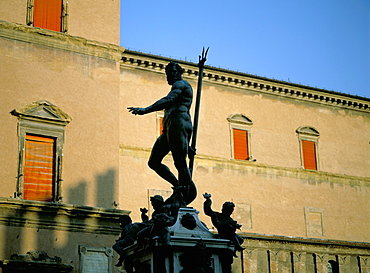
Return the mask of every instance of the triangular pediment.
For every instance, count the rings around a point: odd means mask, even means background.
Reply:
[[[65,123],[69,123],[71,121],[71,117],[64,112],[57,106],[47,101],[43,100],[44,101],[37,101],[14,110],[10,113],[21,118],[28,118],[53,121]]]
[[[242,114],[236,113],[238,114],[233,114],[228,117],[227,119],[229,122],[241,124],[251,125],[254,123],[248,117]]]
[[[299,127],[296,131],[297,133],[309,135],[316,136],[320,136],[320,134],[317,129],[313,128],[315,127],[306,126],[303,126]]]

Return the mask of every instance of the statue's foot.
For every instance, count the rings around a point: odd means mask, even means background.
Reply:
[[[194,201],[197,195],[197,192],[196,187],[193,181],[191,181],[189,185],[187,187],[187,193],[184,198],[187,205],[191,203],[193,201]]]

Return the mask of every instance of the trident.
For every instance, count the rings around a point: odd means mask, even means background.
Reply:
[[[200,107],[200,103],[202,84],[204,66],[209,48],[209,47],[205,50],[203,46],[202,54],[199,58],[198,66],[199,68],[199,72],[197,88],[197,92],[195,109],[194,118],[193,132],[192,141],[190,148],[189,157],[189,167],[191,175],[193,174],[194,159],[196,152],[196,144],[198,129],[198,124]]]

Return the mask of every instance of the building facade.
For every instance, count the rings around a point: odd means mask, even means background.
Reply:
[[[23,255],[32,250],[45,251],[51,256],[61,257],[63,266],[73,266],[72,272],[87,272],[96,260],[107,266],[99,272],[124,272],[113,266],[115,257],[110,247],[119,234],[118,217],[129,212],[134,222],[140,221],[140,207],[150,208],[149,197],[156,194],[166,197],[172,192],[170,185],[156,175],[147,165],[152,145],[161,132],[162,111],[142,116],[132,116],[126,107],[145,107],[167,94],[170,89],[165,78],[165,66],[172,59],[126,50],[119,45],[119,1],[80,1],[5,0],[0,2],[0,91],[1,95],[0,118],[2,126],[0,156],[1,167],[0,232],[1,241],[0,254],[4,270],[11,265],[13,254]],[[204,192],[212,193],[213,210],[221,210],[222,202],[231,201],[236,205],[233,217],[243,226],[239,233],[245,238],[243,253],[234,261],[233,272],[370,272],[370,99],[206,66],[203,81],[196,157],[193,178],[199,194],[191,206],[199,210],[199,217],[213,231],[212,223],[202,211]],[[195,96],[198,74],[197,64],[177,60],[184,69],[183,77],[193,86]],[[171,155],[163,160],[173,170]]]
[[[114,266],[112,246],[118,237],[120,230],[118,218],[129,211],[118,209],[119,197],[119,156],[118,152],[119,142],[118,120],[120,79],[120,59],[124,48],[119,46],[119,1],[52,1],[0,1],[0,48],[1,140],[1,161],[0,233],[1,240],[0,255],[5,273],[15,267],[29,267],[29,260],[39,259],[39,268],[31,268],[31,272],[62,272],[67,269],[73,272],[88,272],[93,266],[102,272],[119,272]],[[62,265],[47,264],[50,259],[35,258],[34,251],[45,251],[50,258],[56,256],[62,259]],[[27,256],[19,256],[25,263],[18,265],[14,259],[14,254]]]
[[[362,272],[366,272],[370,238],[369,199],[370,152],[369,137],[370,122],[369,117],[369,99],[248,75],[206,66],[203,80],[197,146],[193,179],[198,189],[198,197],[191,205],[201,211],[200,218],[212,229],[212,225],[202,211],[203,193],[212,193],[214,210],[221,210],[222,202],[231,201],[235,203],[234,217],[242,226],[241,233],[246,239],[242,262],[234,262],[234,272],[305,272],[340,272]],[[169,60],[156,56],[126,50],[123,54],[121,69],[121,88],[120,179],[121,191],[125,197],[123,207],[130,210],[136,220],[139,216],[138,207],[147,202],[149,196],[159,193],[165,195],[171,192],[170,185],[157,176],[146,164],[153,144],[160,131],[161,112],[140,116],[134,116],[127,112],[126,107],[145,107],[167,94],[170,88],[166,83],[164,69]],[[194,88],[197,84],[198,69],[195,64],[180,62],[184,69],[184,77]],[[164,160],[174,170],[170,156]],[[132,188],[136,188],[135,195],[128,194]]]

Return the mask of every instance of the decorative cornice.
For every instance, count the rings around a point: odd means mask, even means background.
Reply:
[[[36,228],[70,231],[76,232],[93,233],[111,235],[116,235],[120,233],[119,221],[119,217],[124,214],[129,214],[129,211],[116,209],[107,209],[95,207],[72,205],[48,202],[33,201],[11,198],[0,197],[0,225]]]
[[[49,47],[63,50],[87,55],[115,61],[120,61],[122,52],[126,49],[120,46],[107,43],[90,40],[81,37],[73,36],[65,33],[48,30],[5,21],[0,20],[0,37]]]
[[[338,174],[314,170],[310,170],[288,167],[282,167],[263,164],[251,161],[243,160],[228,159],[198,154],[195,157],[195,165],[212,168],[220,168],[230,170],[239,171],[258,174],[266,176],[277,177],[289,177],[299,179],[308,183],[315,183],[319,184],[324,183],[332,183],[344,185],[349,185],[352,187],[361,187],[370,188],[370,178],[366,177],[354,176],[342,174]],[[132,146],[120,145],[120,155],[123,156],[148,159],[151,149],[149,148],[136,147]],[[171,160],[169,155],[167,155],[164,160]]]
[[[209,66],[205,66],[203,82],[227,86],[243,90],[266,94],[313,103],[320,104],[327,106],[341,108],[370,113],[370,98],[366,98],[323,89],[316,88],[257,76],[213,67]],[[198,75],[198,69],[197,64],[189,62],[128,50],[125,51],[122,56],[122,66],[154,71],[161,73],[165,73],[165,67],[169,61],[177,61],[184,69],[184,78],[192,79],[196,80]]]

